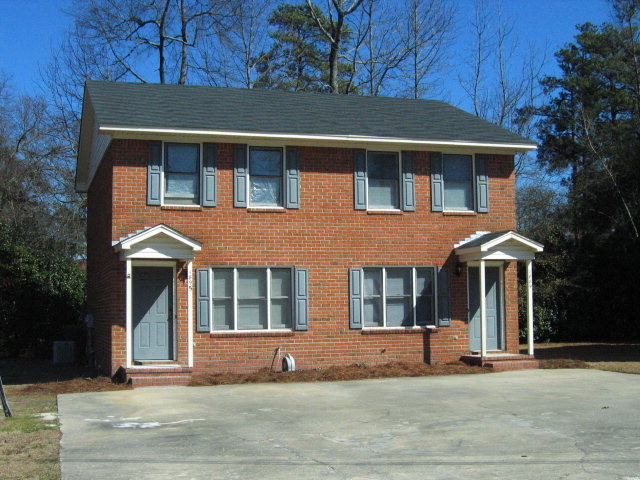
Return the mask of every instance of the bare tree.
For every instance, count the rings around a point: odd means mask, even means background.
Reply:
[[[352,0],[348,6],[345,5],[345,0],[327,0],[327,14],[328,22],[323,22],[315,12],[314,6],[311,0],[306,0],[309,7],[318,27],[329,43],[329,53],[328,57],[329,69],[329,87],[332,93],[339,93],[339,71],[338,73],[339,62],[345,30],[345,21],[347,16],[351,14],[362,4],[363,0]]]
[[[459,77],[460,83],[472,105],[474,113],[478,116],[524,136],[533,135],[533,108],[540,100],[543,93],[539,85],[542,70],[545,64],[545,57],[532,46],[522,49],[514,32],[513,22],[504,16],[500,3],[495,4],[495,8],[491,11],[484,0],[476,0],[474,18],[471,25],[474,39],[468,62],[468,75]],[[527,167],[527,154],[521,154],[516,157],[516,173],[523,174]]]
[[[406,42],[402,35],[402,31],[396,19],[397,6],[388,1],[374,0],[365,0],[356,21],[350,22],[349,26],[354,33],[354,39],[351,51],[341,54],[352,66],[351,71],[352,79],[351,83],[355,83],[361,93],[373,96],[381,94],[393,79],[397,78],[399,67],[406,59],[409,53]]]
[[[265,59],[261,56],[267,51],[270,40],[268,33],[268,17],[275,4],[275,0],[246,0],[237,5],[235,10],[236,14],[234,24],[225,35],[218,35],[212,38],[207,44],[208,48],[203,49],[197,67],[201,79],[204,83],[212,85],[237,86],[248,88],[253,88],[257,75],[256,66]]]
[[[87,0],[76,3],[76,9],[71,13],[75,21],[74,41],[79,45],[99,45],[102,49],[100,67],[120,71],[122,77],[127,77],[143,82],[149,81],[151,72],[156,71],[160,83],[174,82],[180,84],[186,83],[193,58],[199,56],[199,43],[205,43],[207,38],[225,32],[233,22],[234,8],[237,2],[232,0],[151,0],[144,2],[133,0]]]
[[[455,3],[445,0],[407,0],[405,6],[405,29],[404,34],[407,52],[407,58],[403,65],[406,88],[408,95],[414,98],[421,98],[427,90],[433,89],[433,76],[445,66],[447,48],[453,37],[453,23],[455,18],[456,8]]]

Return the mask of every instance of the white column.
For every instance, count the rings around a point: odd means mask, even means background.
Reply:
[[[126,329],[125,333],[126,339],[126,367],[128,368],[132,366],[132,295],[132,264],[130,259],[126,259],[126,264]]]
[[[533,284],[532,259],[526,260],[527,293],[527,315],[528,337],[528,351],[529,355],[534,355],[534,325],[533,302]]]
[[[190,259],[187,264],[187,311],[188,333],[188,366],[193,368],[193,276],[192,272],[193,263]]]
[[[481,357],[485,357],[487,350],[486,346],[487,342],[486,319],[486,304],[485,271],[485,261],[480,259],[479,274],[479,287],[480,291],[479,295],[480,301],[481,334]]]

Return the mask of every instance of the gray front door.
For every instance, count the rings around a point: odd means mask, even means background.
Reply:
[[[502,300],[500,276],[500,267],[485,267],[486,316],[487,341],[486,346],[487,350],[499,350],[503,349],[502,335]],[[470,317],[469,326],[470,351],[481,351],[481,335],[479,295],[479,267],[468,267],[469,317]]]
[[[173,358],[173,267],[132,267],[132,310],[133,332],[133,360],[168,360]]]

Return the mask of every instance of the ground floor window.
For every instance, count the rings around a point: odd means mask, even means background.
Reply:
[[[363,315],[364,327],[414,327],[435,325],[435,305],[434,301],[435,289],[435,268],[431,267],[417,268],[363,268]]]
[[[292,328],[292,268],[213,268],[212,296],[213,302],[213,325],[212,330],[254,330],[287,329]]]

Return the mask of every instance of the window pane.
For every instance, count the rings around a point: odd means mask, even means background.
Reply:
[[[398,180],[399,176],[399,162],[397,154],[391,153],[382,153],[370,152],[368,156],[367,173],[369,179],[393,179]]]
[[[416,269],[416,296],[429,295],[434,295],[434,281],[433,283],[434,275],[434,270],[430,268],[426,269]]]
[[[435,324],[433,313],[434,279],[434,269],[418,269],[416,272],[416,324],[420,326],[433,325]]]
[[[443,155],[444,163],[443,161],[444,171],[444,179],[445,183],[448,181],[471,182],[472,172],[472,156],[468,155]]]
[[[458,210],[472,210],[473,208],[472,188],[470,182],[466,183],[460,182],[449,182],[445,181],[444,196],[445,209]]]
[[[263,269],[238,269],[238,299],[246,298],[244,299],[266,298],[266,271]]]
[[[254,205],[281,205],[281,191],[282,181],[281,177],[268,177],[250,176],[250,202]]]
[[[288,297],[283,299],[273,299],[271,302],[271,328],[275,329],[282,328],[291,328],[291,301]]]
[[[436,325],[433,317],[433,296],[424,297],[418,297],[416,301],[416,324],[419,326]]]
[[[191,199],[196,197],[198,190],[198,176],[191,174],[165,174],[166,183],[165,186],[165,196],[168,198],[184,198]]]
[[[387,276],[386,287],[387,296],[395,296],[412,295],[412,288],[411,286],[412,282],[411,277],[412,277],[410,269],[394,269],[386,269]]]
[[[199,152],[199,146],[194,144],[168,144],[166,147],[165,172],[176,173],[196,173],[198,168]]]
[[[228,330],[233,328],[233,299],[214,299],[213,304],[213,330]]]
[[[233,269],[214,269],[213,282],[213,298],[233,298]]]
[[[382,313],[382,300],[381,296],[376,298],[364,298],[364,325],[368,327],[378,327],[383,326]]]
[[[278,176],[282,175],[282,150],[271,150],[251,149],[249,171],[250,175],[255,175]]]
[[[368,184],[369,200],[368,200],[370,208],[399,208],[398,181],[396,180],[389,180],[369,179]]]
[[[397,327],[401,326],[408,327],[413,327],[413,315],[411,306],[412,302],[412,297],[387,297],[386,301],[387,327]]]
[[[271,298],[280,297],[289,297],[291,294],[291,270],[287,269],[271,269]]]
[[[379,269],[374,270],[364,270],[364,295],[367,296],[373,296],[371,295],[380,296],[382,288],[381,287],[382,283],[381,278],[382,271]]]
[[[266,299],[256,300],[242,300],[238,299],[238,329],[267,329],[267,304]]]

